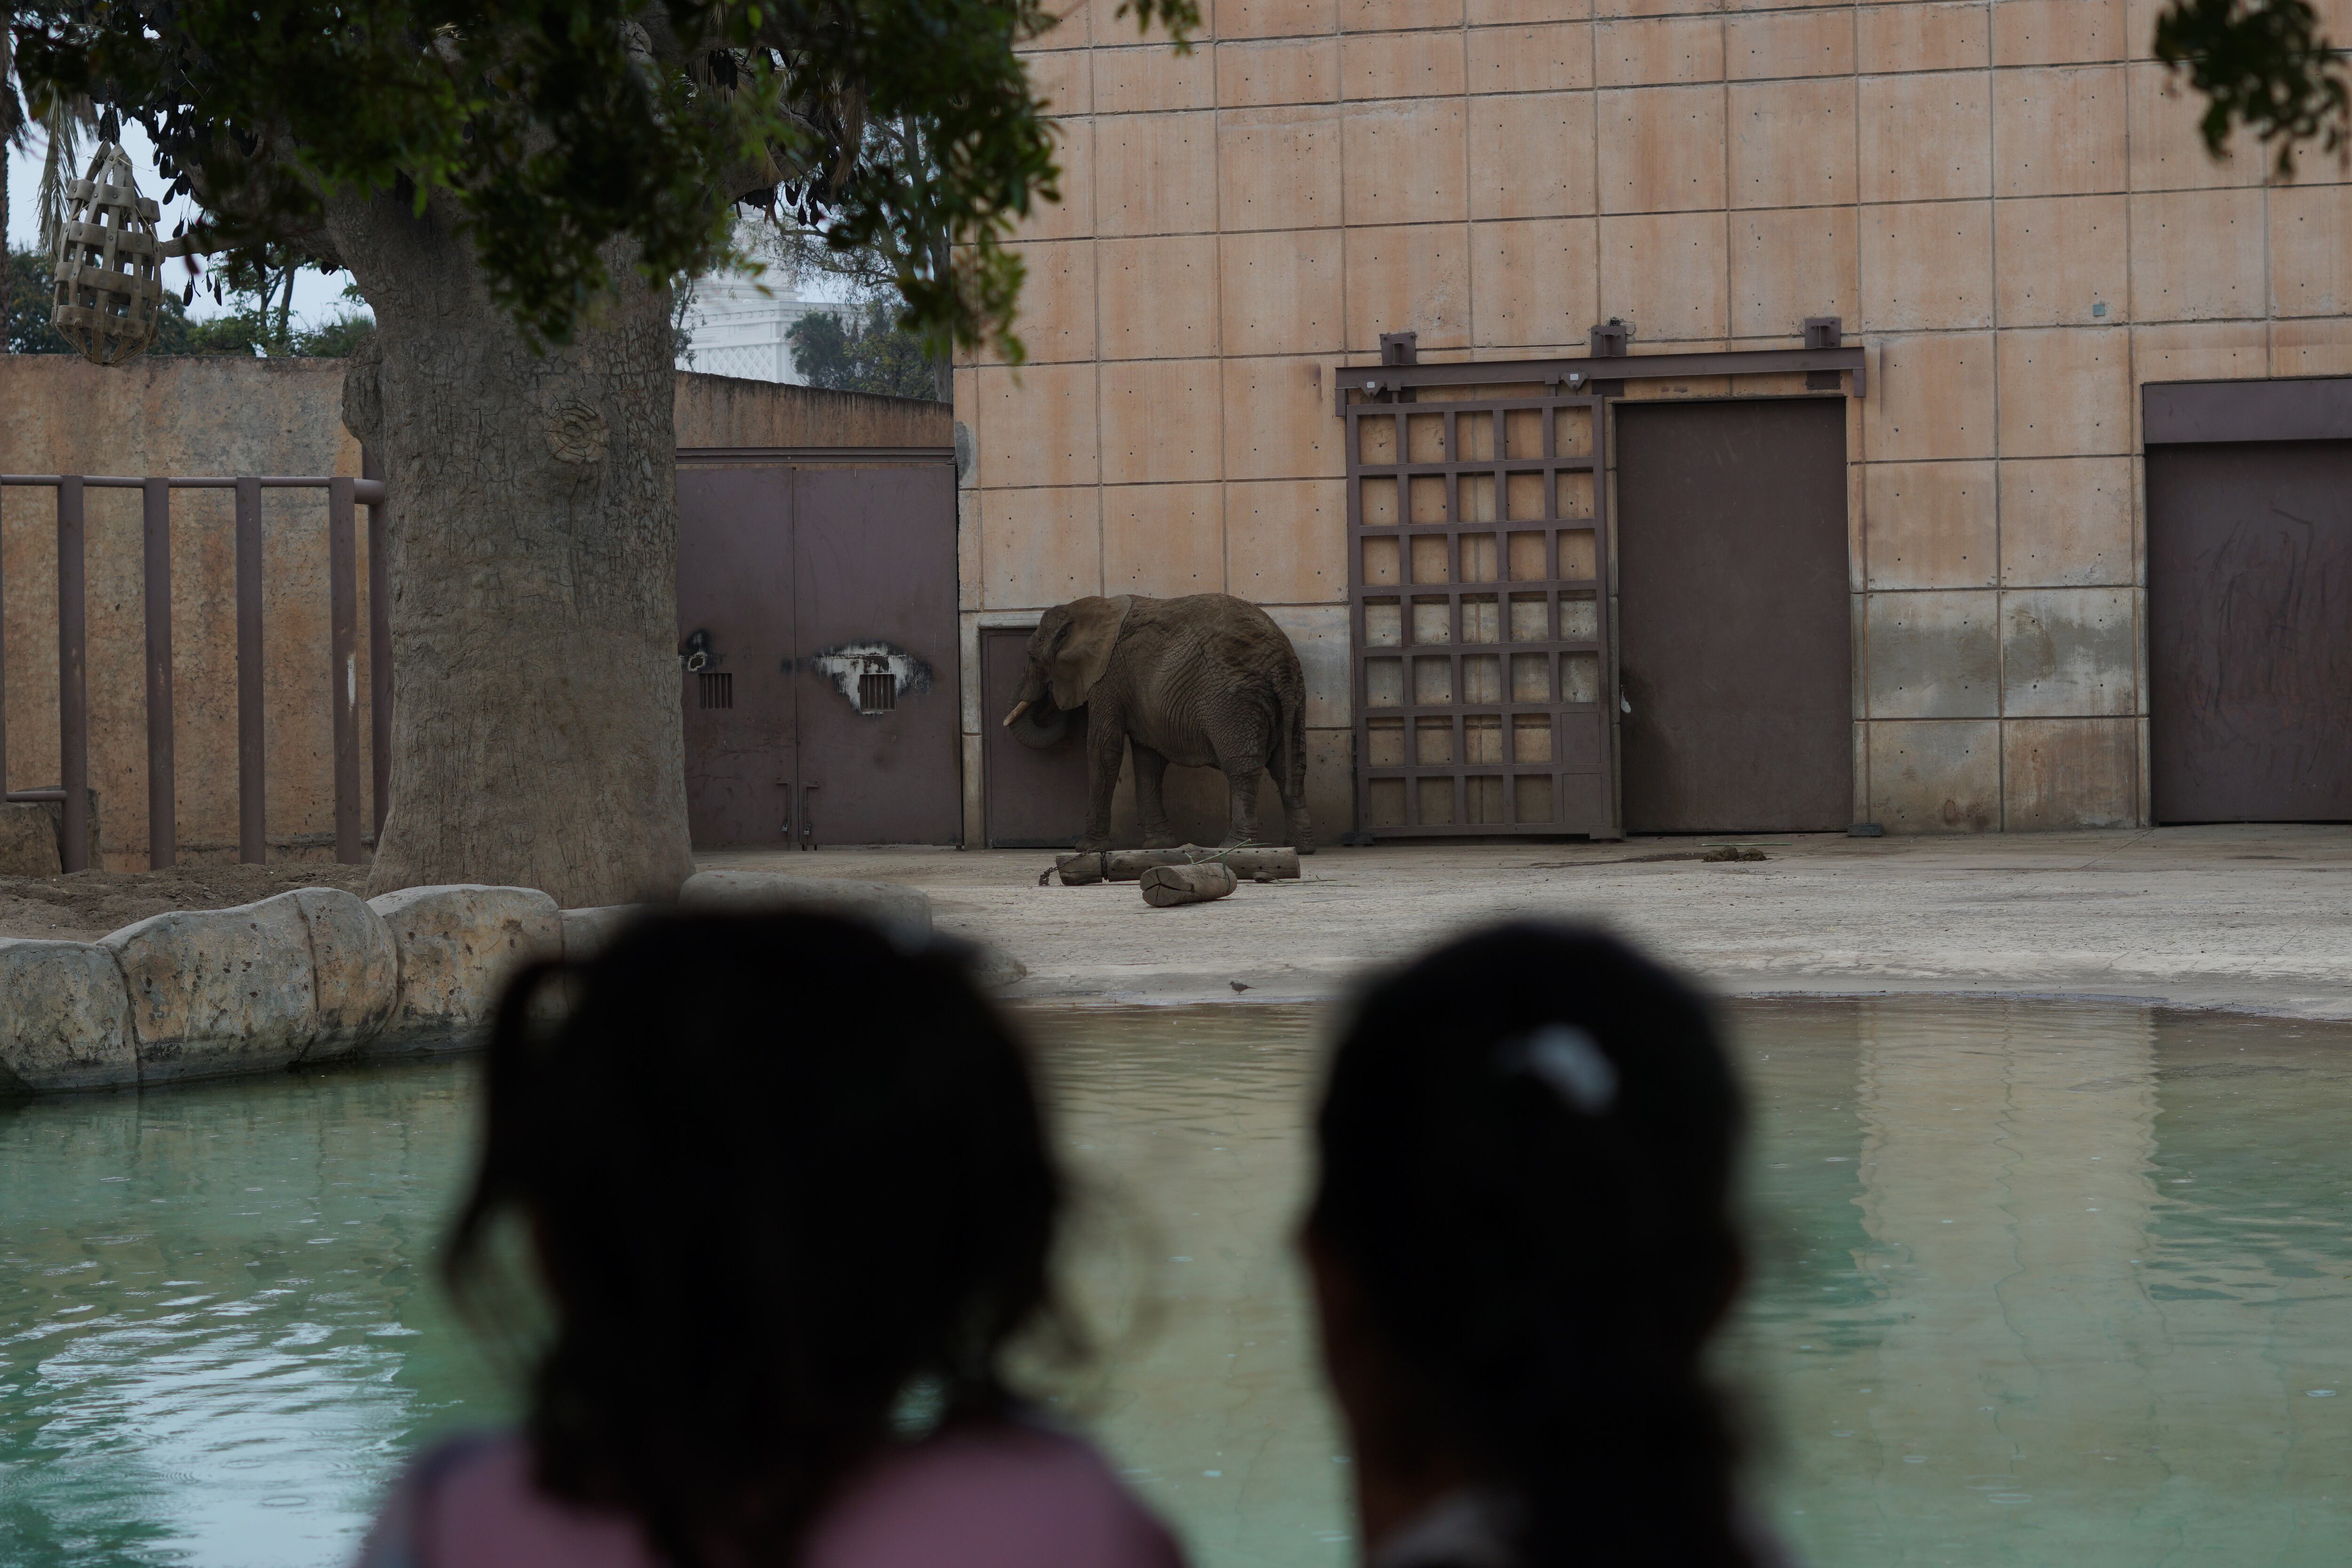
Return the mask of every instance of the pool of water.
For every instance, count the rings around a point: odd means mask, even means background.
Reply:
[[[1805,1561],[1823,1568],[1888,1564],[2337,1564],[2352,1557],[2352,1029],[2084,1005],[1897,1000],[1742,1003],[1729,1011],[1759,1121],[1750,1164],[1759,1278],[1724,1359],[1757,1430],[1759,1503]],[[420,1064],[0,1109],[0,1561],[27,1568],[184,1563],[249,1568],[340,1562],[401,1458],[437,1432],[504,1415],[511,1382],[447,1309],[432,1275],[436,1230],[470,1146],[471,1065]],[[1316,1072],[1318,1018],[1307,1010],[1238,1006],[1041,1016],[1060,1137],[1085,1185],[1070,1274],[1103,1348],[1063,1394],[1211,1568],[1339,1568],[1350,1561],[1345,1456],[1314,1384],[1300,1282],[1286,1245],[1305,1177],[1302,1120]]]

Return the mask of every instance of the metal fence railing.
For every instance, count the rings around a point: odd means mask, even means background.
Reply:
[[[173,489],[231,489],[235,495],[239,860],[256,864],[267,861],[261,492],[266,489],[324,489],[327,499],[331,661],[328,685],[332,719],[335,858],[349,865],[362,861],[361,767],[356,692],[358,617],[355,508],[367,507],[373,824],[380,831],[387,805],[392,670],[383,480],[372,455],[363,455],[362,479],[334,476],[153,477],[0,474],[0,488],[48,488],[56,492],[59,789],[7,792],[8,801],[62,800],[61,864],[68,872],[88,868],[89,728],[84,497],[91,488],[142,490],[148,839],[151,868],[177,864],[170,496]],[[5,639],[0,639],[0,781],[5,778]]]

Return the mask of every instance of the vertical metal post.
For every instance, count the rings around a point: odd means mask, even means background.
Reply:
[[[236,479],[235,539],[237,641],[239,818],[239,860],[254,865],[267,862],[264,760],[264,710],[262,607],[263,567],[259,480],[255,477]]]
[[[61,476],[58,489],[58,601],[60,767],[63,795],[60,864],[68,872],[88,868],[88,729],[86,643],[86,572],[83,479],[80,476]]]
[[[142,485],[146,676],[148,826],[151,868],[160,869],[176,865],[176,787],[175,783],[170,494],[168,479],[150,476]]]
[[[371,662],[371,758],[373,776],[372,827],[380,844],[389,803],[391,769],[391,714],[394,689],[389,610],[391,596],[385,506],[380,500],[368,503],[369,634]],[[382,463],[372,450],[362,447],[362,477],[382,481]]]
[[[331,670],[336,858],[342,864],[362,864],[360,758],[356,697],[357,574],[353,479],[335,476],[328,482],[331,667]]]

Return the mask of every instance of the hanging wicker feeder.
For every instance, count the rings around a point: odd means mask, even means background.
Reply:
[[[119,365],[146,351],[157,340],[162,312],[161,260],[181,247],[166,245],[158,236],[159,205],[138,192],[132,163],[119,144],[108,140],[98,148],[85,177],[66,184],[64,213],[52,261],[54,286],[52,324],[86,359],[102,365]]]

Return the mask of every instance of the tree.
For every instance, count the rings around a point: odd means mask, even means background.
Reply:
[[[825,227],[824,214],[776,209],[757,238],[787,275],[796,280],[814,273],[848,283],[858,297],[869,300],[894,297],[896,279],[908,270],[944,271],[950,265],[954,237],[941,229],[904,233],[887,229],[864,244],[840,245]],[[917,191],[941,177],[937,147],[921,121],[912,116],[869,119],[859,148],[861,176]],[[920,395],[952,401],[952,361],[946,345],[934,341],[925,347],[934,387]],[[905,332],[904,320],[892,323]]]
[[[939,393],[933,366],[919,339],[898,325],[895,300],[877,297],[839,310],[811,310],[795,321],[785,333],[796,364],[810,384],[820,388],[902,397],[936,398]]]
[[[343,358],[373,330],[373,322],[365,313],[348,310],[315,327],[292,326],[253,296],[236,296],[237,307],[221,315],[203,320],[189,317],[182,298],[167,292],[162,303],[160,330],[152,353],[170,355],[221,354]],[[12,248],[8,252],[5,352],[15,353],[71,353],[77,352],[51,325],[52,279],[49,257],[39,251]]]
[[[1013,47],[1050,22],[1040,0],[551,0],[530,7],[448,0],[37,0],[17,9],[16,58],[26,79],[111,104],[147,127],[165,175],[203,204],[202,244],[257,264],[276,244],[352,272],[379,326],[349,363],[345,420],[379,453],[387,479],[394,671],[391,806],[369,887],[485,879],[545,889],[568,906],[671,896],[688,869],[676,643],[670,282],[724,260],[737,202],[824,215],[829,240],[847,248],[889,235],[953,234],[961,242],[945,265],[911,243],[897,285],[916,327],[939,346],[994,341],[1017,360],[1009,327],[1022,268],[1003,239],[1055,184],[1049,129]],[[926,127],[940,177],[917,185],[877,180],[859,162],[868,120],[905,117]],[[1139,25],[1193,26],[1193,0],[1126,0]]]
[[[2316,142],[2328,153],[2342,154],[2352,142],[2352,102],[2344,59],[2333,52],[2336,45],[2320,32],[2316,15],[2306,0],[2172,0],[2158,20],[2155,54],[2208,100],[2200,128],[2210,155],[2224,158],[2233,132],[2241,126],[2274,150],[2274,166],[2281,178],[2293,176],[2297,147]]]

